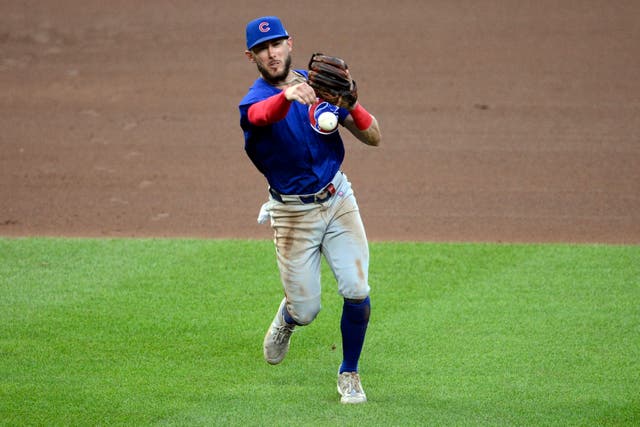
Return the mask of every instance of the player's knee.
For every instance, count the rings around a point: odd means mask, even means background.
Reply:
[[[362,283],[358,282],[352,286],[346,286],[340,290],[340,294],[345,300],[358,301],[362,302],[369,296],[370,288],[367,283]]]
[[[360,274],[355,274],[341,277],[339,285],[339,293],[343,298],[351,300],[364,300],[369,296],[370,290],[366,277]]]
[[[297,324],[302,326],[310,324],[317,316],[320,311],[321,307],[320,301],[313,301],[311,302],[307,302],[303,304],[295,305],[294,313],[290,313]]]

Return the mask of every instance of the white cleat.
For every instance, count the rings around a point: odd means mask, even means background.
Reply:
[[[286,298],[284,298],[281,303],[274,319],[264,339],[264,355],[265,359],[268,363],[273,365],[278,364],[283,360],[289,350],[290,338],[296,325],[291,325],[285,322],[282,312],[286,302]]]
[[[367,401],[366,395],[362,387],[359,375],[357,372],[344,372],[338,375],[337,388],[338,392],[341,396],[341,403],[346,404],[354,404],[363,403]]]

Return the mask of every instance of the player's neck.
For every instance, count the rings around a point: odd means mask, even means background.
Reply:
[[[305,81],[304,77],[299,73],[293,70],[290,70],[287,76],[279,81],[276,82],[267,80],[270,84],[276,87],[281,88]]]

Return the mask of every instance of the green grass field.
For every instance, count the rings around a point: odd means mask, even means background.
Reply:
[[[356,406],[341,405],[334,385],[340,359],[339,320],[341,305],[330,270],[323,265],[323,309],[314,323],[294,333],[290,353],[281,365],[271,367],[262,360],[262,340],[282,294],[271,241],[32,239],[0,239],[0,425],[301,425],[372,425],[611,426],[640,424],[640,246],[371,243],[372,317],[360,368],[369,403]]]

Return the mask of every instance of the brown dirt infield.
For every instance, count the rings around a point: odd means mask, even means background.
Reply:
[[[346,136],[347,158],[344,168],[354,185],[370,240],[640,243],[640,12],[638,1],[441,1],[377,0],[350,3],[350,13],[337,0],[212,2],[206,1],[8,1],[0,2],[0,236],[138,236],[218,238],[271,238],[271,228],[255,223],[259,207],[266,198],[266,184],[244,155],[236,105],[257,73],[244,57],[244,23],[261,14],[279,14],[294,38],[294,65],[304,67],[311,52],[321,51],[346,58],[359,85],[361,101],[380,121],[384,139],[381,148],[368,148]]]

